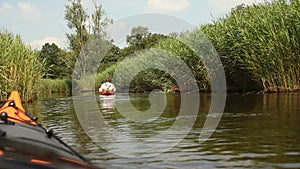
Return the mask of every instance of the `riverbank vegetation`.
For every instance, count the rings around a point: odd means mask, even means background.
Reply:
[[[295,91],[300,89],[300,5],[300,1],[294,1],[288,2],[281,0],[265,3],[264,4],[248,6],[240,5],[232,9],[231,13],[223,18],[216,19],[212,24],[205,24],[190,32],[175,34],[175,38],[170,37],[168,38],[157,39],[155,47],[161,49],[174,53],[182,59],[189,67],[193,73],[197,81],[200,91],[210,91],[210,80],[205,66],[201,60],[197,57],[194,52],[185,45],[177,40],[187,37],[192,38],[201,37],[203,33],[207,36],[215,48],[220,57],[224,67],[227,83],[228,90],[236,92],[249,92],[253,91],[260,92],[278,92]],[[152,87],[156,87],[166,91],[172,90],[177,88],[176,84],[169,75],[155,70],[147,70],[146,72],[142,72],[135,77],[131,83],[132,87],[138,90],[146,90]],[[141,34],[146,36],[139,42],[143,42],[151,36],[151,34]],[[102,78],[107,75],[108,71],[104,71],[97,76]],[[109,70],[113,73],[112,69],[117,66],[113,65]],[[141,50],[141,48],[136,48],[136,51]],[[128,49],[133,46],[129,44]],[[128,68],[133,65],[129,63]],[[139,45],[144,43],[135,43]],[[155,74],[160,76],[153,76]]]
[[[41,93],[45,94],[58,93],[71,94],[72,84],[72,80],[70,78],[60,79],[44,79],[46,78],[42,79],[40,83],[40,87],[39,89]]]
[[[247,6],[243,5],[238,6],[232,10],[230,14],[224,18],[216,20],[213,24],[203,25],[200,30],[205,33],[211,40],[219,54],[222,60],[224,66],[229,87],[235,87],[244,90],[261,90],[273,92],[282,91],[290,91],[300,89],[300,1],[297,0],[288,2],[280,0],[262,5]]]
[[[299,0],[291,1],[278,0],[250,6],[240,5],[231,10],[229,14],[222,18],[218,18],[211,23],[198,26],[193,32],[175,32],[169,35],[164,35],[150,32],[148,28],[141,26],[133,27],[131,34],[126,37],[127,46],[122,49],[113,44],[113,39],[107,39],[104,27],[113,21],[106,18],[102,6],[95,4],[95,11],[90,15],[83,9],[81,0],[70,0],[66,7],[65,18],[71,31],[66,35],[69,41],[69,49],[60,49],[57,45],[46,43],[41,50],[32,50],[22,42],[20,37],[7,32],[0,32],[0,68],[1,72],[0,87],[0,100],[5,99],[11,90],[19,90],[25,100],[31,100],[37,97],[38,93],[45,92],[60,92],[71,91],[71,80],[74,76],[74,84],[79,84],[84,90],[96,90],[107,77],[113,77],[115,71],[123,60],[139,56],[146,59],[145,53],[139,51],[148,51],[152,48],[167,51],[176,55],[189,67],[196,80],[200,91],[210,92],[210,79],[205,65],[192,49],[178,39],[202,37],[203,32],[215,48],[220,57],[224,67],[228,90],[238,92],[256,91],[271,92],[295,91],[300,89],[300,4]],[[129,87],[133,91],[142,91],[156,89],[172,92],[178,91],[178,85],[169,73],[156,69],[147,69],[137,74],[132,80]],[[110,49],[104,56],[99,56],[92,53],[91,57],[82,57],[79,61],[78,70],[74,71],[77,59],[86,43],[95,36],[103,40]],[[127,66],[129,70],[135,64],[128,62]],[[89,75],[80,80],[76,78],[84,74]],[[90,82],[95,82],[92,89]],[[96,62],[101,59],[101,63]],[[96,72],[96,76],[91,75]]]
[[[39,61],[37,52],[32,50],[25,45],[21,40],[20,36],[15,36],[11,33],[5,32],[0,33],[0,95],[0,100],[5,100],[8,96],[12,90],[16,90],[20,91],[22,99],[28,101],[37,98],[39,85],[41,80],[43,76],[43,62]]]

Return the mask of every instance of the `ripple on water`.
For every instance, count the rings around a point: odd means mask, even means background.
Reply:
[[[300,118],[299,109],[294,107],[298,105],[297,98],[293,103],[290,99],[279,102],[286,95],[280,95],[280,97],[258,96],[252,97],[234,95],[238,98],[233,101],[229,99],[226,104],[230,106],[230,112],[224,112],[217,129],[213,134],[206,142],[199,144],[199,137],[202,132],[201,129],[205,120],[209,106],[210,99],[204,102],[200,109],[204,111],[200,113],[194,126],[184,140],[165,153],[152,157],[147,158],[139,156],[145,154],[150,155],[158,152],[170,144],[170,142],[178,137],[175,132],[167,138],[158,140],[154,140],[144,141],[167,129],[173,124],[176,119],[174,114],[179,106],[168,107],[163,115],[148,123],[135,123],[119,115],[115,109],[111,108],[102,109],[102,114],[107,121],[108,128],[103,128],[105,135],[100,136],[102,140],[106,140],[110,146],[105,150],[90,139],[85,134],[79,124],[73,107],[72,98],[51,98],[41,101],[39,107],[32,110],[38,109],[44,111],[37,114],[41,121],[49,128],[51,128],[69,144],[77,149],[84,155],[94,163],[106,168],[181,168],[185,169],[196,168],[243,168],[300,168],[300,151],[299,142],[300,138],[299,131]],[[116,151],[121,150],[137,154],[137,158],[129,158],[118,156],[107,151],[109,150]],[[141,97],[137,95],[132,100],[140,107],[145,107],[149,106],[145,97]],[[88,129],[95,134],[99,129],[92,127]],[[181,101],[174,97],[172,103],[175,105]],[[241,99],[245,101],[243,105],[239,102]],[[121,100],[126,98],[115,98]],[[107,137],[106,134],[113,134]],[[245,110],[243,106],[247,106]],[[116,133],[117,130],[121,134]]]

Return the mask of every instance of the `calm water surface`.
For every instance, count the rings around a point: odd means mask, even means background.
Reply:
[[[95,95],[94,98],[99,106],[97,111],[93,115],[98,114],[103,116],[107,125],[112,128],[103,127],[102,129],[94,128],[89,129],[95,131],[107,131],[107,133],[116,131],[122,134],[114,134],[112,139],[105,139],[107,147],[104,149],[86,134],[80,124],[74,109],[72,97],[61,96],[57,96],[40,99],[39,101],[26,105],[27,110],[39,117],[39,121],[47,128],[52,128],[67,143],[95,164],[105,168],[300,168],[300,93],[291,93],[287,94],[267,94],[263,95],[253,94],[249,95],[231,94],[227,96],[226,105],[222,118],[216,130],[210,138],[205,142],[199,145],[199,138],[200,132],[206,118],[210,105],[211,96],[208,94],[201,94],[200,99],[200,109],[195,123],[190,131],[181,142],[163,154],[151,156],[165,147],[180,136],[176,137],[177,132],[173,133],[174,137],[158,140],[153,139],[151,143],[143,141],[169,128],[176,120],[180,107],[180,95],[175,94],[171,95],[167,95],[167,106],[164,112],[158,117],[147,122],[135,123],[121,115],[114,106],[115,102],[122,101],[122,97],[113,99],[102,99]],[[131,95],[131,102],[137,110],[144,111],[148,110],[150,107],[147,94],[142,95]],[[119,156],[110,152],[119,150],[141,155],[134,158],[130,158]],[[98,124],[97,118],[88,118],[90,124]],[[149,153],[151,157],[143,157]],[[190,117],[186,117],[187,124]],[[89,100],[84,104],[88,104]]]

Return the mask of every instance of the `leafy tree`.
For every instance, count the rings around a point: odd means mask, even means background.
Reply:
[[[81,0],[69,0],[70,4],[71,5],[66,5],[66,9],[65,18],[67,21],[67,26],[74,32],[72,33],[67,33],[67,38],[69,39],[70,43],[70,49],[74,51],[76,55],[78,55],[83,46],[88,39],[89,34],[88,33],[86,26],[88,15],[86,11],[83,8]]]
[[[52,43],[51,45],[48,43],[46,43],[42,48],[39,54],[39,59],[44,62],[45,72],[44,78],[49,78],[53,79],[58,78],[69,76],[70,76],[71,72],[70,66],[68,66],[68,62],[64,59],[66,58],[68,54],[63,50],[59,48],[56,44]]]
[[[129,46],[125,48],[121,51],[121,57],[124,58],[138,51],[138,50],[147,49],[153,47],[162,40],[166,38],[167,37],[166,35],[154,33],[155,34],[150,33],[148,27],[138,26],[133,28],[132,27],[131,34],[129,35],[127,35],[126,40]]]
[[[92,33],[99,36],[106,37],[106,32],[104,32],[104,27],[113,22],[112,20],[105,17],[104,19],[105,13],[105,12],[102,6],[103,5],[99,5],[94,2],[94,4],[95,12],[91,15],[92,21],[91,25],[93,25],[92,29]]]
[[[82,0],[69,0],[70,4],[66,5],[65,16],[66,21],[67,19],[67,24],[70,29],[73,33],[67,33],[67,37],[69,40],[69,46],[72,51],[74,58],[78,57],[81,51],[81,57],[78,58],[79,68],[80,66],[79,72],[75,72],[78,74],[84,74],[87,72],[93,72],[96,63],[94,63],[95,57],[101,57],[97,55],[97,51],[96,47],[101,44],[101,49],[109,48],[112,44],[108,41],[104,40],[105,36],[104,27],[113,21],[103,17],[105,13],[101,5],[97,5],[94,1],[94,5],[95,11],[91,16],[84,10],[82,4]],[[89,48],[83,49],[88,40],[92,38],[100,38],[93,44],[89,44]],[[88,70],[91,68],[93,70]],[[73,59],[71,60],[77,60]]]
[[[122,58],[121,51],[121,49],[117,46],[113,46],[106,54],[101,62],[101,64],[99,66],[98,72],[103,71],[107,68],[116,63]]]
[[[141,26],[137,26],[137,27],[132,28],[131,33],[131,35],[128,35],[126,38],[126,42],[130,45],[137,46],[141,46],[142,44],[142,42],[143,38],[144,38],[149,35],[149,29],[146,27]]]

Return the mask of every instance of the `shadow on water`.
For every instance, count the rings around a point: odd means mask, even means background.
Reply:
[[[234,94],[227,95],[226,106],[222,118],[217,129],[209,140],[201,144],[198,142],[202,127],[205,121],[210,105],[211,94],[200,94],[200,107],[198,116],[196,122],[184,140],[167,152],[157,156],[151,157],[129,158],[117,156],[106,151],[92,141],[83,130],[78,120],[74,109],[72,97],[61,96],[57,97],[43,98],[38,101],[25,106],[29,111],[39,117],[40,122],[48,128],[53,128],[56,133],[65,141],[96,164],[109,168],[300,168],[300,93],[283,93],[279,94],[252,94],[248,95]],[[111,99],[102,99],[96,96],[100,112],[109,125],[116,128],[123,134],[125,134],[135,140],[151,137],[160,132],[167,129],[174,123],[180,109],[180,95],[177,94],[167,95],[167,106],[162,114],[157,119],[147,123],[136,124],[122,116],[115,107],[115,98]],[[141,111],[149,109],[150,105],[148,99],[148,95],[131,95],[131,101],[135,108]],[[152,143],[152,152],[158,151],[162,147],[168,144],[168,140],[162,140]],[[114,149],[118,149],[118,144],[112,142],[111,144]],[[122,140],[122,136],[117,136],[115,141]],[[131,151],[131,146],[129,143],[127,151]],[[140,147],[139,152],[143,152],[143,147]]]

